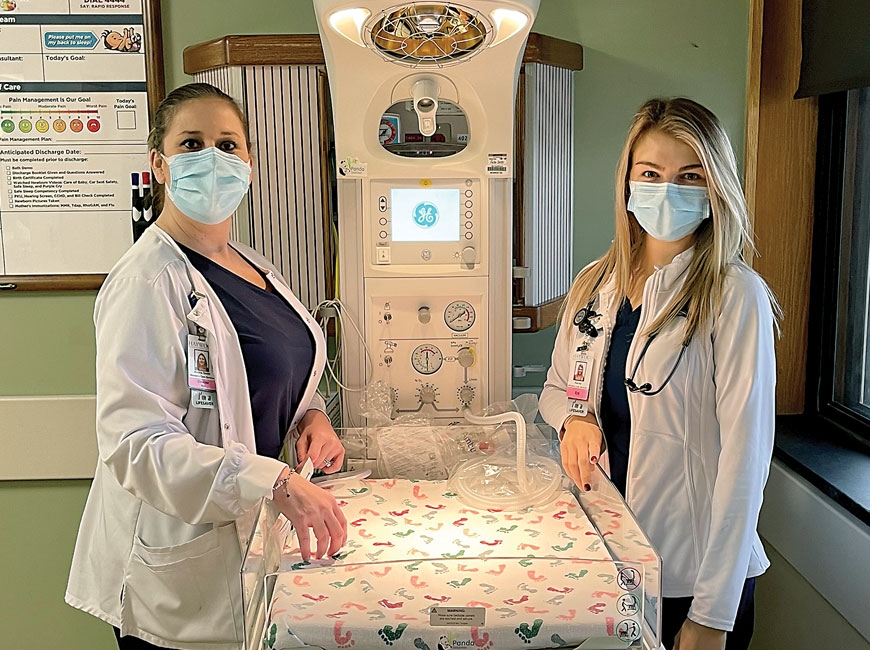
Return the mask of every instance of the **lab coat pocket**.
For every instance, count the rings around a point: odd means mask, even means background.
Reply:
[[[240,599],[234,591],[233,577],[238,578],[238,564],[233,571],[231,558],[238,558],[238,543],[233,523],[214,529],[180,545],[169,547],[148,547],[135,538],[126,572],[122,605],[122,632],[141,630],[171,643],[208,645],[213,643],[216,647],[238,643],[240,626],[235,618],[241,613],[232,605]]]

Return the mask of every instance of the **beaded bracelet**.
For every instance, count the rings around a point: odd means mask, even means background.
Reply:
[[[290,467],[289,473],[286,477],[278,481],[272,488],[273,492],[277,491],[281,488],[285,488],[284,493],[287,498],[292,497],[285,487],[292,475],[296,473],[294,469]]]

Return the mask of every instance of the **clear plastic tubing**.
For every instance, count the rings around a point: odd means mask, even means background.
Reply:
[[[473,414],[468,410],[464,410],[464,416],[470,423],[480,425],[497,425],[509,421],[515,424],[517,432],[517,475],[520,488],[524,492],[528,490],[528,480],[526,472],[526,426],[524,418],[520,413],[513,411],[490,416],[478,416]]]

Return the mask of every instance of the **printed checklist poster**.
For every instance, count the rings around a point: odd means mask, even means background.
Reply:
[[[147,150],[148,122],[142,0],[0,0],[0,276],[106,273],[132,242],[130,178],[148,169]]]

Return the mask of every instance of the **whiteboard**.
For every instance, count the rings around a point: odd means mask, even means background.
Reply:
[[[16,286],[8,281],[17,277],[105,274],[133,242],[134,203],[141,192],[142,173],[148,170],[149,101],[154,97],[154,84],[145,71],[155,69],[159,44],[152,43],[159,34],[159,4],[154,0],[31,0],[0,4],[0,272],[6,289]],[[162,95],[162,61],[156,74]]]

